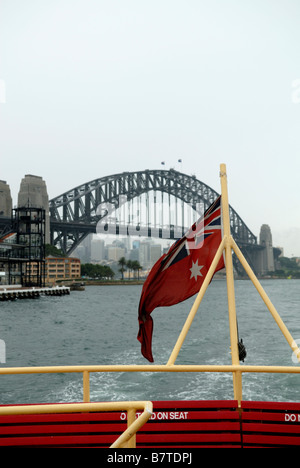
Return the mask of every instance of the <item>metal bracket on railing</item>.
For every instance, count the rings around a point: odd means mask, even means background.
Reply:
[[[124,447],[124,444],[129,441],[132,437],[134,437],[137,432],[150,418],[153,413],[153,406],[152,402],[148,401],[144,404],[144,410],[135,421],[130,424],[129,426],[116,441],[112,444],[110,448],[117,448]],[[135,448],[135,441],[133,445]]]

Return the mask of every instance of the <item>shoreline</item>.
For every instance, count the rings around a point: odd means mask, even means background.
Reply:
[[[87,286],[101,286],[101,285],[105,286],[110,285],[108,286],[120,285],[124,286],[137,285],[143,285],[146,279],[142,279],[144,280],[110,280],[106,281],[96,280],[81,280],[82,285]],[[259,280],[296,280],[300,278],[277,277],[274,277],[267,276],[263,277],[260,277]],[[249,277],[236,277],[235,280],[246,281],[251,281]],[[226,281],[226,277],[222,278],[223,277],[217,277],[219,278],[214,278],[213,281]]]
[[[88,281],[82,281],[82,284],[86,286],[103,285],[103,286],[110,285],[110,286],[115,285],[120,285],[124,286],[131,285],[143,285],[145,280],[116,280],[106,281],[94,280],[96,281],[90,280],[86,280]]]

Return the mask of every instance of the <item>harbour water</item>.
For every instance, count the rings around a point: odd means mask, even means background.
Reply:
[[[140,354],[140,344],[136,339],[138,330],[137,311],[142,285],[116,286],[89,286],[83,291],[73,291],[69,296],[57,297],[43,296],[39,298],[4,302],[0,305],[0,341],[5,344],[5,362],[0,362],[0,367],[96,364],[149,364]],[[190,399],[233,399],[232,374],[208,373],[92,373],[90,379],[91,401]],[[290,348],[270,313],[250,281],[235,281],[235,288],[239,338],[242,338],[247,350],[245,364],[298,366]],[[213,280],[208,289],[187,337],[175,364],[231,364],[226,282],[222,280]],[[0,404],[37,403],[82,401],[82,374],[0,375]],[[243,400],[300,401],[300,375],[243,374]],[[165,364],[168,359],[193,302],[192,298],[173,307],[156,309],[152,314],[154,321],[153,351],[155,364]],[[288,328],[295,341],[300,345],[300,280],[262,280],[262,285]]]

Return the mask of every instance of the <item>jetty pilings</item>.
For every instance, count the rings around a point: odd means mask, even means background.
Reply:
[[[57,286],[55,287],[46,287],[42,288],[38,287],[18,288],[13,289],[5,287],[0,288],[0,301],[12,301],[18,299],[34,299],[39,297],[43,295],[48,296],[61,296],[70,294],[70,288],[65,286]]]

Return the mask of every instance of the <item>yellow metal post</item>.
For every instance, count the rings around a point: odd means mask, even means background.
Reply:
[[[83,401],[88,403],[89,401],[90,403],[90,388],[89,373],[88,371],[84,371],[83,374]]]
[[[127,412],[127,424],[128,428],[135,422],[136,418],[136,412],[135,408],[129,408]],[[127,444],[127,448],[135,448],[136,446],[136,433],[134,433],[134,435],[128,440]]]
[[[221,164],[220,171],[222,198],[221,196],[222,208],[223,234],[223,238],[206,277],[193,305],[169,359],[167,366],[174,365],[176,359],[194,318],[208,286],[212,278],[218,263],[225,248],[225,256],[228,302],[230,335],[231,345],[232,365],[239,366],[238,340],[236,314],[233,270],[232,255],[232,240],[230,230],[230,224],[226,168],[225,164]],[[239,371],[233,371],[233,377],[234,397],[240,404],[242,397],[242,373]]]
[[[234,281],[232,255],[232,240],[230,230],[230,221],[228,197],[227,182],[226,165],[221,163],[220,167],[221,189],[221,193],[223,229],[225,242],[225,264],[226,268],[227,290],[228,301],[229,323],[231,349],[232,365],[239,366],[238,337],[237,329],[236,310],[235,300]],[[242,397],[242,376],[241,372],[234,372],[233,375],[234,397],[240,404]]]

